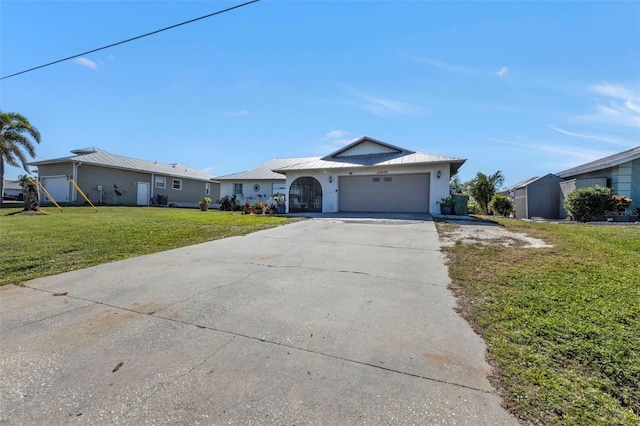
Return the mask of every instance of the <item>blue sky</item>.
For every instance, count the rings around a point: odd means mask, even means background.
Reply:
[[[561,170],[640,145],[640,2],[536,1],[291,1],[263,0],[255,4],[116,47],[0,81],[0,108],[25,114],[42,133],[36,160],[67,156],[70,150],[94,146],[115,154],[168,163],[177,162],[218,175],[247,170],[276,157],[324,155],[363,135],[413,150],[468,159],[459,174],[466,181],[479,172],[503,171],[507,184]],[[0,74],[4,76],[230,7],[243,1],[1,1],[0,6]],[[14,179],[22,170],[8,168],[5,178]]]

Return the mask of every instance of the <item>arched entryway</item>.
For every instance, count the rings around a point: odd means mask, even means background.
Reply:
[[[302,177],[297,179],[290,185],[289,196],[289,213],[304,212],[322,212],[322,188],[319,182],[314,177]]]

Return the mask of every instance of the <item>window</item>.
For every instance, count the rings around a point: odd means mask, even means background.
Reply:
[[[164,177],[160,177],[156,176],[155,179],[155,187],[158,188],[166,188],[166,178]]]
[[[380,177],[373,177],[372,180],[372,182],[380,182]]]
[[[234,183],[233,186],[233,193],[237,195],[243,195],[243,185],[240,183]]]
[[[391,182],[392,180],[392,178],[390,177],[384,177],[383,180],[383,182]]]
[[[210,183],[205,183],[205,195],[208,196],[210,195]]]
[[[273,183],[272,186],[272,195],[274,195],[278,193],[282,194],[286,194],[286,183]]]
[[[172,182],[172,188],[176,190],[181,190],[182,188],[182,180],[180,179],[173,179]]]

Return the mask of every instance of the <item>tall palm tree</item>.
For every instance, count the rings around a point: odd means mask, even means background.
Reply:
[[[33,142],[40,143],[41,138],[40,133],[36,127],[32,126],[28,119],[19,113],[7,112],[0,111],[0,206],[2,203],[2,195],[4,195],[4,166],[5,162],[10,165],[16,167],[22,166],[26,172],[30,174],[27,163],[28,163],[27,154],[31,157],[35,157],[35,150]]]
[[[480,172],[478,172],[476,177],[470,181],[464,184],[466,192],[475,200],[482,214],[488,214],[489,204],[493,195],[497,192],[504,181],[504,177],[500,171],[498,171],[491,175],[486,175]]]

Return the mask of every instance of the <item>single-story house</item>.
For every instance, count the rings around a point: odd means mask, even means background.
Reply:
[[[536,217],[551,219],[559,219],[558,202],[560,195],[560,178],[552,173],[541,177],[534,177],[518,183],[500,191],[500,193],[508,196],[513,199],[515,217],[520,219],[525,218],[529,219]]]
[[[219,183],[213,180],[210,174],[179,164],[168,164],[115,155],[95,147],[72,150],[73,156],[33,162],[29,164],[38,167],[38,178],[48,192],[57,203],[84,204],[85,200],[70,181],[71,178],[94,204],[123,205],[172,205],[180,207],[196,206],[202,197],[207,196],[215,200],[219,197]],[[51,201],[43,194],[41,202],[46,203]]]
[[[18,180],[8,180],[4,179],[3,182],[3,195],[2,193],[3,200],[7,200],[10,201],[19,199],[23,198],[21,196],[23,188]]]
[[[597,185],[610,187],[618,194],[632,199],[630,211],[640,207],[640,146],[557,173],[555,174],[561,178],[560,188],[559,213],[560,218],[566,218],[567,214],[563,206],[565,197],[575,189]]]
[[[279,173],[283,178],[288,213],[305,212],[400,212],[423,213],[439,211],[438,201],[449,196],[449,180],[466,160],[458,158],[416,152],[365,136],[324,157],[303,157],[274,159],[253,171],[265,172],[230,175],[215,178],[222,181],[221,196],[237,194],[241,184],[243,195],[248,196],[243,185],[248,184],[250,197],[256,194],[268,195],[258,178],[270,183],[271,194],[281,191],[282,180],[276,179]],[[229,192],[232,184],[235,192]]]

